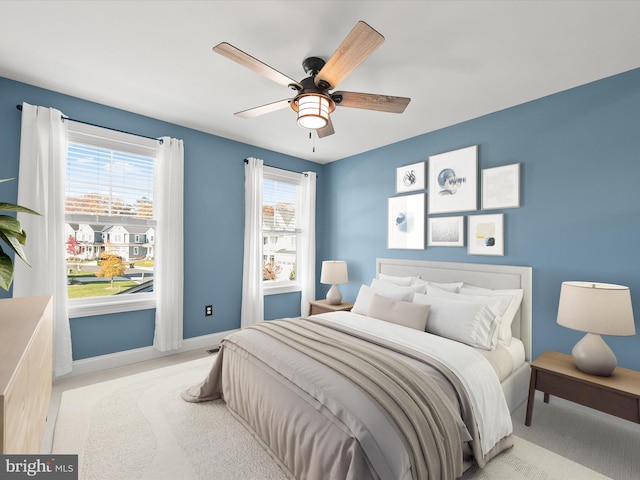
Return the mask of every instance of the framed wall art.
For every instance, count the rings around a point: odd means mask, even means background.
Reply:
[[[468,216],[468,226],[467,224],[468,238],[467,244],[468,248],[468,254],[473,255],[485,255],[504,256],[504,214],[488,214],[486,215],[474,215]]]
[[[424,249],[425,227],[425,193],[393,197],[388,199],[388,248],[393,249]]]
[[[464,216],[456,216],[454,217],[441,217],[429,218],[427,224],[427,246],[443,246],[460,247],[464,246]]]
[[[428,163],[428,208],[430,214],[466,211],[472,211],[477,209],[477,155],[478,145],[436,155],[430,156]]]
[[[401,193],[426,189],[425,168],[425,161],[412,164],[396,168],[396,193]]]
[[[520,163],[498,167],[483,169],[481,182],[482,188],[482,203],[481,207],[483,210],[509,208],[516,208],[520,207]]]

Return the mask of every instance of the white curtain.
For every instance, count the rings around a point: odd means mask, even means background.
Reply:
[[[155,172],[155,184],[154,209],[157,215],[156,238],[154,249],[155,264],[154,271],[154,290],[156,294],[156,313],[153,346],[160,351],[167,351],[181,348],[183,339],[183,281],[184,243],[183,239],[184,155],[183,141],[163,136],[158,153],[158,160]]]
[[[315,274],[316,256],[315,233],[316,188],[316,172],[305,172],[302,181],[301,187],[302,207],[301,218],[304,223],[300,225],[302,232],[300,250],[300,260],[301,264],[299,270],[301,273],[301,316],[307,316],[310,312],[310,301],[315,300],[316,272]]]
[[[264,319],[263,280],[262,237],[262,204],[263,182],[263,161],[255,158],[247,158],[245,168],[245,221],[244,244],[243,279],[241,314],[241,328],[254,324]]]
[[[64,179],[66,164],[67,142],[67,126],[58,110],[23,103],[18,188],[18,204],[39,212],[42,216],[19,213],[17,217],[28,236],[24,251],[31,267],[16,257],[15,262],[13,292],[14,297],[49,295],[53,296],[53,372],[56,377],[69,373],[72,368],[72,352],[70,328],[67,310],[67,291],[65,263]]]

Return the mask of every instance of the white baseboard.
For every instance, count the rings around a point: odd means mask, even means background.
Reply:
[[[119,367],[199,349],[208,349],[218,347],[224,337],[237,330],[231,330],[212,334],[195,337],[183,340],[183,345],[180,349],[164,352],[159,351],[151,346],[130,350],[74,361],[72,364],[72,371],[68,374],[57,378],[57,380],[93,373],[104,370]]]

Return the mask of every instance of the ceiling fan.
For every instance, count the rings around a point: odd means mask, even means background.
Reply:
[[[356,108],[395,113],[403,113],[411,98],[375,94],[340,91],[330,92],[376,49],[383,43],[384,37],[363,21],[359,21],[330,58],[326,61],[318,57],[308,57],[302,63],[303,69],[309,76],[299,82],[294,80],[226,42],[221,43],[213,47],[213,51],[226,57],[277,83],[297,91],[293,98],[278,101],[235,113],[240,118],[251,118],[279,110],[289,106],[298,114],[298,124],[306,128],[315,130],[320,138],[335,134],[330,115],[337,106]]]

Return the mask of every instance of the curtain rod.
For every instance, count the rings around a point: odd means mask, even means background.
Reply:
[[[62,121],[66,120],[91,126],[107,129],[109,130],[127,134],[149,139],[158,141],[161,144],[163,144],[163,140],[158,138],[148,136],[134,133],[109,127],[107,127],[88,122],[79,120],[64,116],[61,116]],[[16,105],[16,108],[20,111],[22,111],[22,105]]]
[[[264,164],[264,166],[275,168],[286,171],[299,174],[306,176],[308,176],[308,173],[304,172],[300,172],[293,170],[280,167],[276,167],[271,165]],[[248,159],[244,159],[244,163],[247,164],[248,164]],[[316,177],[320,177],[319,176],[316,172]]]

